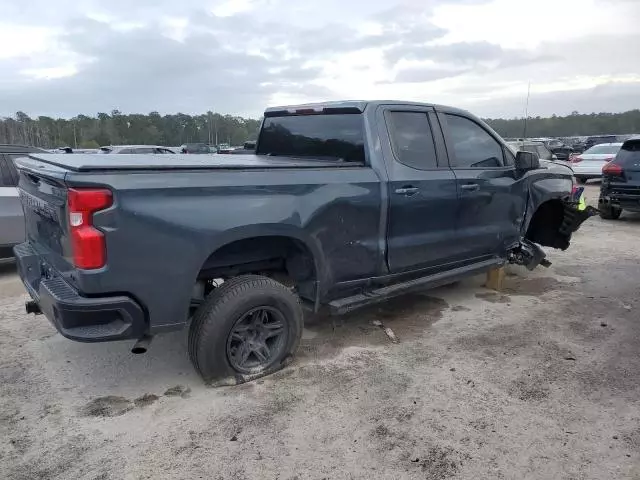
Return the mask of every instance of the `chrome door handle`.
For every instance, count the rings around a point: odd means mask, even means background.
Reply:
[[[461,189],[467,191],[475,191],[479,190],[480,187],[479,184],[466,184],[461,186]]]
[[[396,195],[397,194],[409,196],[416,194],[418,192],[418,188],[416,187],[402,187],[404,188],[399,188],[395,190]]]

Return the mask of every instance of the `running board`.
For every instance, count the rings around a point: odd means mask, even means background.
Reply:
[[[335,300],[329,303],[329,311],[331,315],[342,315],[363,307],[372,305],[383,302],[390,298],[408,293],[415,290],[428,289],[434,288],[458,281],[470,276],[486,272],[494,268],[503,266],[506,262],[501,258],[496,258],[485,261],[424,277],[380,288],[355,295]]]

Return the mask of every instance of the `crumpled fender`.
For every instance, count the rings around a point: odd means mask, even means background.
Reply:
[[[571,198],[573,186],[572,179],[565,176],[561,177],[548,177],[533,181],[529,184],[527,205],[524,220],[522,224],[521,231],[523,235],[527,232],[532,217],[540,205],[550,200],[560,200],[564,202],[572,202]]]
[[[598,210],[585,204],[583,196],[584,188],[575,188],[571,179],[559,177],[547,177],[531,183],[529,187],[529,194],[525,219],[522,232],[523,238],[531,240],[545,246],[565,250],[569,247],[572,234],[579,229],[582,223],[590,217],[597,214]],[[555,214],[546,221],[542,220],[548,229],[545,234],[541,229],[541,224],[537,225],[535,233],[531,238],[531,222],[539,208],[545,208],[544,203],[550,201],[561,202],[560,206],[551,208],[553,212],[558,212],[557,208],[561,208],[560,217]]]

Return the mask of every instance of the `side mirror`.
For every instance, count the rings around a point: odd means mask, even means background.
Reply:
[[[540,167],[540,163],[538,155],[536,153],[523,151],[517,151],[515,161],[515,166],[516,170],[521,171],[526,171],[538,169]]]
[[[557,161],[558,159],[557,155],[553,154],[552,157],[552,161]]]

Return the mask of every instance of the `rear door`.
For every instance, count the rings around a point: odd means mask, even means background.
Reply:
[[[457,248],[454,241],[457,204],[456,180],[448,164],[444,144],[433,109],[425,107],[381,107],[377,113],[379,132],[389,178],[388,187],[389,205],[387,239],[387,259],[389,270],[394,273],[432,267],[437,270],[455,260]]]
[[[438,116],[446,139],[447,150],[456,181],[459,200],[456,216],[456,241],[467,258],[482,258],[504,253],[505,248],[519,240],[520,230],[524,215],[527,198],[523,183],[515,171],[513,154],[499,141],[497,136],[478,120],[460,113],[439,112]]]
[[[24,227],[23,212],[18,193],[17,184],[18,175],[15,167],[13,163],[13,155],[0,154],[0,248],[7,247],[20,243],[24,240]],[[0,252],[0,257],[6,256],[6,253]]]

